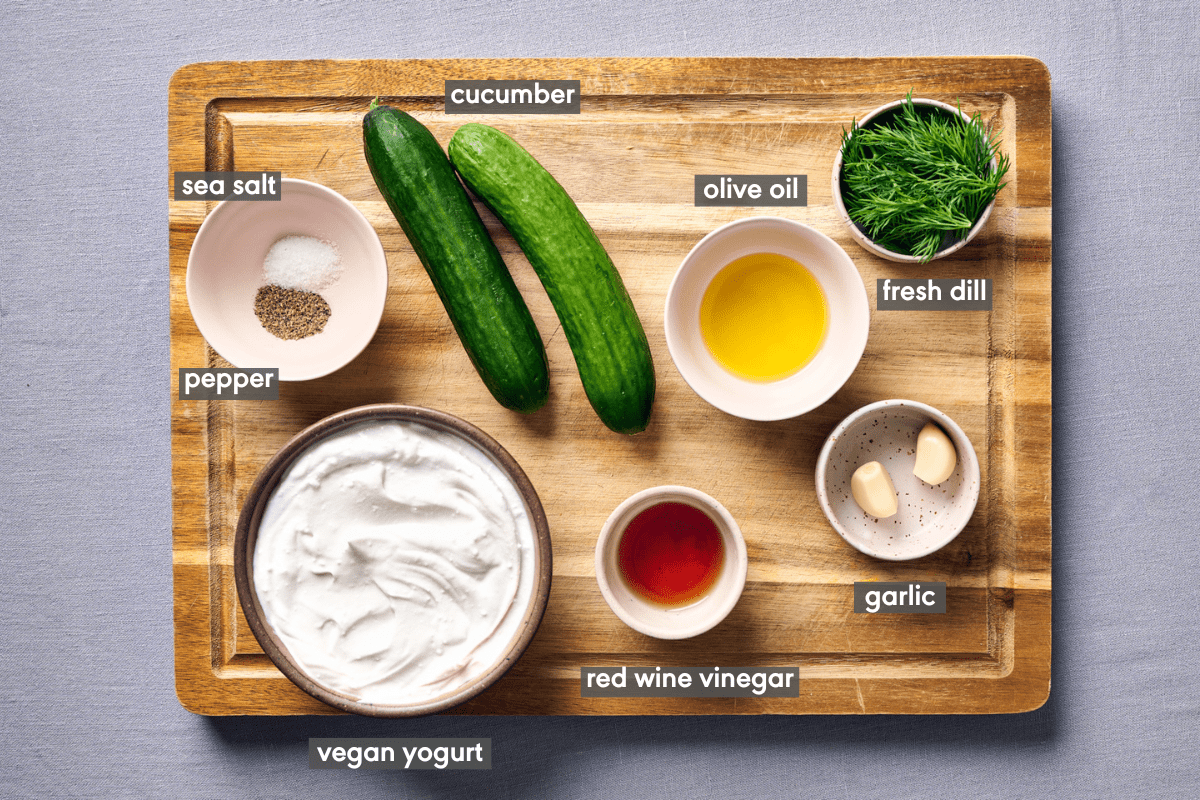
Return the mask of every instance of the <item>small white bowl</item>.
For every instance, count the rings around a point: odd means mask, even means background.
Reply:
[[[684,486],[660,486],[641,491],[628,498],[614,510],[602,528],[596,547],[595,560],[596,577],[602,595],[615,614],[631,628],[652,637],[671,640],[690,638],[708,631],[724,620],[737,603],[744,588],[748,567],[747,549],[739,527],[730,513],[717,501],[705,493]],[[683,503],[703,512],[715,523],[722,537],[724,552],[722,570],[711,589],[699,599],[686,606],[664,606],[645,599],[631,589],[621,575],[617,553],[622,534],[633,519],[648,508],[667,502]]]
[[[668,289],[664,316],[667,347],[680,374],[699,396],[722,411],[746,419],[764,421],[787,419],[807,413],[827,401],[850,377],[864,352],[869,332],[869,304],[863,280],[847,253],[832,239],[807,225],[779,217],[761,216],[738,220],[721,226],[704,237],[683,260]],[[815,358],[795,374],[772,382],[753,381],[732,374],[717,361],[704,342],[700,326],[700,307],[707,287],[722,269],[737,258],[766,251],[786,256],[804,265],[819,282],[828,305],[829,321],[824,340]]]
[[[830,523],[846,542],[861,552],[877,558],[896,561],[915,559],[935,552],[951,542],[965,527],[976,507],[980,491],[980,468],[976,451],[961,427],[941,411],[920,402],[894,399],[874,403],[857,410],[840,423],[828,437],[818,457],[815,480],[819,503]],[[957,467],[947,480],[935,486],[924,483],[912,473],[919,430],[932,421],[942,428],[954,445],[957,456]],[[869,517],[859,506],[851,494],[851,476],[864,462],[879,461],[890,475],[898,496],[898,512],[890,518]]]
[[[354,359],[371,341],[381,320],[388,287],[387,263],[381,242],[372,225],[354,205],[332,189],[304,180],[283,178],[279,201],[224,201],[218,204],[203,222],[195,238],[188,260],[186,291],[190,310],[202,335],[219,355],[238,368],[279,368],[279,380],[293,381],[313,379],[332,373]],[[337,245],[342,261],[342,273],[336,283],[319,293],[330,306],[330,317],[321,333],[299,340],[282,340],[264,329],[254,311],[255,295],[263,283],[263,262],[272,245],[287,234],[315,237]]]
[[[879,245],[866,234],[865,230],[850,218],[843,199],[841,175],[843,160],[843,153],[840,147],[834,161],[832,177],[832,196],[839,215],[849,228],[852,236],[858,244],[868,251],[890,261],[912,264],[922,263],[919,258],[889,250]],[[965,237],[948,243],[933,256],[933,261],[950,255],[964,247],[977,236],[989,219],[995,204],[995,198],[988,205]],[[874,109],[855,123],[856,130],[868,126],[884,115],[901,106],[907,100],[897,100]],[[959,115],[970,123],[970,117],[955,107],[940,101],[923,98],[912,98],[912,104],[936,107],[952,115]],[[993,158],[993,169],[997,163]]]

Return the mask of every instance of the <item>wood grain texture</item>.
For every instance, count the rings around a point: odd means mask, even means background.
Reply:
[[[237,515],[258,470],[291,435],[331,413],[376,401],[423,405],[459,415],[491,433],[521,463],[541,495],[554,540],[554,583],[545,620],[526,655],[491,689],[456,711],[469,714],[647,714],[990,713],[1026,711],[1042,705],[1049,692],[1051,584],[1051,114],[1049,74],[1035,59],[1005,57],[859,60],[697,59],[222,62],[184,66],[170,82],[169,170],[271,169],[330,186],[354,202],[378,230],[389,260],[389,295],[379,333],[359,358],[326,379],[283,385],[277,403],[178,401],[175,384],[178,367],[224,366],[199,335],[188,309],[184,285],[189,248],[211,204],[170,201],[170,304],[176,661],[177,694],[185,707],[202,714],[320,714],[334,711],[295,688],[264,656],[241,615],[232,580],[232,538]],[[513,135],[559,179],[592,224],[623,276],[651,342],[659,390],[649,430],[633,438],[604,429],[587,402],[553,310],[518,247],[490,214],[482,213],[546,341],[552,393],[547,407],[528,418],[498,407],[473,371],[415,255],[373,184],[362,154],[360,119],[377,94],[425,122],[443,145],[464,121],[486,121]],[[863,360],[847,385],[822,407],[796,420],[763,424],[728,417],[700,400],[678,376],[665,346],[661,313],[673,271],[694,244],[719,223],[765,212],[811,224],[843,245],[861,272],[873,306],[870,337]],[[921,269],[876,259],[855,245],[831,206],[830,171],[843,125],[911,89],[1000,123],[1013,170],[986,231],[956,256]],[[862,405],[895,396],[927,402],[952,416],[976,444],[985,484],[977,512],[961,537],[937,554],[906,564],[876,561],[845,545],[823,518],[813,488],[816,456],[825,437],[844,416]],[[725,623],[693,641],[661,642],[632,632],[607,609],[593,577],[595,539],[608,513],[632,492],[663,482],[691,485],[720,499],[741,523],[751,559],[745,596]],[[803,682],[796,699],[581,699],[580,666],[797,666]],[[441,109],[444,80],[481,78],[579,79],[583,101],[579,116],[446,117]],[[992,278],[992,312],[874,312],[874,280],[888,277]],[[721,173],[808,174],[806,208],[693,208],[693,175]],[[946,581],[950,590],[946,616],[851,614],[853,582],[868,580]]]

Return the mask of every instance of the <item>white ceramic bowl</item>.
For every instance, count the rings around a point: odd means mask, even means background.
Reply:
[[[852,236],[859,245],[870,252],[890,261],[913,264],[923,263],[916,257],[889,250],[875,243],[860,226],[851,220],[843,199],[841,178],[843,154],[839,147],[834,163],[832,177],[832,196],[839,215],[848,226]],[[946,243],[933,257],[934,260],[953,254],[967,245],[986,225],[995,204],[994,198],[964,238]],[[874,109],[855,123],[855,129],[864,127],[903,104],[906,100],[897,100]],[[914,105],[933,106],[953,115],[958,115],[970,122],[970,117],[955,107],[940,101],[923,98],[912,98]],[[993,158],[993,168],[997,162]]]
[[[332,373],[354,359],[372,339],[382,316],[388,285],[387,263],[382,245],[372,225],[353,204],[332,189],[307,181],[284,178],[279,201],[223,201],[216,206],[202,224],[191,249],[186,278],[186,291],[191,312],[202,335],[219,355],[238,368],[279,368],[279,380],[291,381],[313,379]],[[335,284],[319,292],[332,309],[330,317],[321,333],[300,340],[283,340],[266,331],[254,313],[255,294],[263,284],[263,261],[274,242],[287,235],[311,236],[336,244],[342,259],[342,274]]]
[[[869,331],[869,304],[862,277],[845,251],[832,239],[807,225],[778,217],[762,216],[733,221],[707,234],[684,259],[670,284],[665,305],[665,330],[668,349],[680,374],[698,395],[720,410],[745,419],[765,421],[797,417],[821,405],[843,386],[856,367],[864,351]],[[792,376],[770,382],[758,382],[739,377],[725,369],[708,350],[700,330],[700,307],[706,289],[720,270],[739,257],[767,251],[787,256],[803,264],[819,282],[828,305],[829,321],[824,340],[814,359]]]
[[[705,493],[684,486],[660,486],[641,491],[628,498],[614,510],[602,528],[596,547],[595,560],[596,577],[602,595],[615,614],[634,630],[659,639],[685,639],[702,634],[719,624],[737,604],[744,587],[748,566],[746,545],[736,521],[720,503]],[[622,534],[633,519],[647,509],[665,502],[685,503],[705,513],[716,525],[721,534],[724,547],[722,570],[712,588],[699,599],[686,606],[664,606],[645,599],[631,588],[621,575],[617,554]]]
[[[816,472],[816,489],[820,506],[836,531],[854,548],[876,558],[897,561],[925,557],[950,543],[964,528],[974,512],[980,492],[980,468],[976,451],[961,427],[941,411],[920,402],[895,399],[870,404],[849,415],[829,435],[819,455]],[[940,426],[954,444],[957,456],[956,469],[946,481],[933,487],[912,474],[918,432],[930,421]],[[851,495],[851,476],[863,463],[879,461],[889,473],[898,495],[898,513],[882,520],[867,515]]]

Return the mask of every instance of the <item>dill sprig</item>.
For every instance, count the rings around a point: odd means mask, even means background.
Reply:
[[[933,107],[913,104],[911,89],[892,120],[842,132],[843,201],[850,216],[881,247],[928,262],[940,249],[964,237],[1005,184],[1001,182],[1009,167],[1008,157],[999,152],[999,132],[985,129],[977,112],[968,120]]]

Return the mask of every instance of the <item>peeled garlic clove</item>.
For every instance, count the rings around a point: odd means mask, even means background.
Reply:
[[[912,473],[921,480],[932,485],[940,484],[951,476],[957,463],[956,451],[952,442],[938,426],[931,422],[925,425],[918,435],[915,465]]]
[[[896,492],[890,476],[882,465],[875,460],[862,465],[852,474],[851,485],[852,496],[864,512],[873,517],[885,518],[896,514],[898,508]]]

